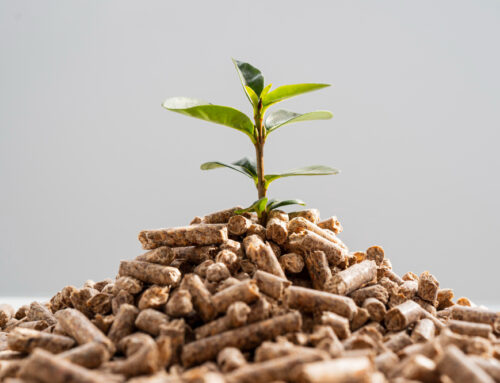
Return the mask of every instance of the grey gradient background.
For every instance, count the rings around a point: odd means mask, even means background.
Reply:
[[[271,197],[302,198],[326,216],[337,215],[346,229],[341,237],[352,250],[362,250],[375,243],[384,247],[398,273],[430,271],[447,287],[478,302],[498,302],[500,208],[499,204],[500,74],[500,1],[489,1],[168,1],[46,1],[0,0],[0,295],[51,295],[64,286],[116,275],[119,261],[142,253],[136,236],[140,229],[184,225],[196,215],[253,201],[255,193],[246,177],[227,171],[200,172],[197,167],[206,160],[232,161],[253,152],[246,135],[163,110],[160,103],[169,96],[186,95],[251,111],[229,57],[252,61],[274,85],[298,82],[330,82],[335,86],[282,103],[280,107],[300,112],[328,108],[336,114],[333,120],[292,125],[271,135],[267,147],[267,170],[276,171],[308,164],[329,164],[343,170],[339,176],[286,179],[271,185]]]

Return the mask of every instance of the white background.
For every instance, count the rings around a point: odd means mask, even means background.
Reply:
[[[299,198],[320,209],[323,216],[338,215],[345,228],[342,238],[352,250],[362,250],[375,243],[384,247],[397,272],[430,270],[441,282],[442,287],[454,287],[456,294],[477,301],[498,302],[500,208],[499,204],[500,2],[496,1],[200,1],[1,1],[0,13],[0,295],[50,296],[67,284],[81,285],[85,280],[115,276],[120,259],[129,259],[141,253],[136,233],[143,229],[187,224],[195,215],[253,201],[256,194],[247,178],[224,169],[202,173],[198,164],[210,160],[232,161],[254,153],[246,135],[169,112],[159,106],[166,97],[181,95],[196,97],[250,111],[229,57],[247,60],[262,70],[267,81],[277,85],[300,82],[329,82],[335,86],[279,105],[298,112],[329,108],[335,115],[334,120],[291,125],[271,135],[266,149],[267,169],[274,172],[302,165],[325,164],[342,169],[341,176],[281,179],[271,186],[270,197]]]

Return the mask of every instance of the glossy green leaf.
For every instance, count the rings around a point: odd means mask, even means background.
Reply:
[[[265,120],[264,124],[268,133],[273,131],[282,126],[296,122],[316,120],[325,120],[330,119],[334,116],[331,112],[327,111],[316,111],[303,114],[293,112],[285,110],[277,110],[268,114]]]
[[[324,88],[330,86],[329,84],[309,83],[303,83],[301,84],[297,84],[287,85],[281,86],[268,93],[262,98],[264,107],[267,107],[273,104],[292,97],[305,93]]]
[[[262,98],[265,97],[270,90],[272,86],[272,84],[268,84],[263,90],[261,93],[260,97]]]
[[[264,197],[251,204],[248,208],[236,210],[235,211],[236,214],[240,214],[253,211],[256,212],[259,217],[260,217],[262,213],[266,210],[266,206],[268,201],[268,197]]]
[[[251,102],[253,102],[251,95],[249,93],[248,89],[245,88],[248,86],[254,92],[258,99],[264,87],[264,78],[261,72],[255,67],[248,63],[233,59],[232,59],[238,73],[241,82]]]
[[[167,109],[179,113],[211,122],[227,126],[238,130],[246,134],[251,138],[252,142],[256,142],[253,136],[254,126],[251,120],[247,115],[240,111],[231,107],[215,105],[196,99],[184,97],[174,97],[166,100],[162,105]]]
[[[305,206],[306,204],[302,200],[298,199],[293,199],[289,200],[285,200],[281,201],[277,200],[273,200],[268,203],[267,208],[268,211],[276,209],[283,206],[294,205],[298,205]]]
[[[257,170],[255,161],[252,160],[247,157],[245,157],[235,162],[233,162],[233,165],[241,167],[248,175],[254,178],[258,177],[257,176]]]
[[[252,105],[256,108],[259,102],[259,98],[255,93],[252,88],[251,88],[248,86],[244,86],[244,88],[249,99]]]
[[[243,174],[257,182],[257,172],[255,162],[246,157],[241,159],[230,164],[221,162],[219,161],[215,161],[203,163],[200,167],[201,170],[210,170],[225,167],[234,170]]]
[[[302,168],[292,169],[280,174],[271,174],[265,175],[265,181],[266,187],[273,181],[279,178],[289,177],[294,176],[306,176],[327,175],[331,175],[338,174],[339,170],[327,166],[319,165],[314,165],[308,166]]]

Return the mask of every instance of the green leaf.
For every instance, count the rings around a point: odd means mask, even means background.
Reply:
[[[241,167],[246,173],[252,177],[256,178],[257,176],[257,170],[255,161],[252,160],[247,157],[245,157],[235,162],[233,162],[233,165]]]
[[[254,107],[255,108],[257,107],[259,102],[259,98],[255,93],[252,88],[251,88],[248,86],[244,86],[244,88],[251,103]]]
[[[260,218],[261,214],[265,211],[268,200],[268,197],[264,197],[251,204],[248,208],[236,210],[235,211],[236,214],[241,214],[243,213],[252,211],[257,212],[258,217]]]
[[[287,85],[281,86],[270,92],[266,94],[263,98],[263,106],[266,107],[286,99],[292,97],[308,92],[321,89],[330,86],[329,84],[309,83],[305,83],[301,84],[297,84]]]
[[[268,211],[276,209],[283,206],[294,205],[298,205],[305,206],[306,204],[302,200],[298,199],[290,199],[292,200],[287,200],[281,201],[277,200],[273,200],[268,203],[267,208]]]
[[[218,161],[204,162],[200,167],[201,170],[210,170],[225,167],[236,171],[241,173],[254,180],[255,183],[257,183],[257,172],[255,162],[245,157],[241,159],[230,164]]]
[[[261,93],[260,98],[261,98],[265,97],[271,88],[272,86],[272,84],[268,84],[263,90]]]
[[[303,114],[293,112],[285,110],[277,110],[270,113],[266,118],[264,124],[267,130],[267,134],[273,131],[282,126],[292,123],[304,121],[319,120],[325,120],[330,119],[334,116],[331,112],[327,111],[316,111]]]
[[[255,67],[248,63],[232,59],[238,73],[241,82],[251,102],[253,103],[252,97],[249,92],[246,88],[248,86],[254,92],[258,99],[259,98],[264,86],[264,78],[261,72]]]
[[[289,177],[294,176],[304,176],[327,175],[331,175],[338,174],[339,170],[327,166],[319,165],[314,165],[308,166],[302,168],[292,169],[280,174],[271,174],[265,175],[265,183],[266,187],[273,181],[279,178]]]
[[[247,115],[236,109],[230,107],[215,105],[196,99],[184,97],[174,97],[166,100],[162,105],[167,109],[179,113],[211,122],[227,126],[238,130],[248,135],[255,144],[255,139],[253,136],[254,130],[254,126],[251,120]]]

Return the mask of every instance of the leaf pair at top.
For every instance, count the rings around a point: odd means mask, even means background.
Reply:
[[[268,174],[264,176],[265,186],[266,191],[270,183],[277,179],[286,177],[297,176],[305,176],[328,175],[338,174],[339,170],[327,166],[319,165],[313,165],[300,168],[292,169],[280,174]],[[230,164],[217,161],[203,163],[200,168],[203,170],[209,170],[224,167],[234,170],[241,173],[254,180],[254,181],[257,186],[258,180],[257,171],[255,162],[246,157]]]
[[[281,86],[270,92],[271,84],[264,87],[264,78],[260,70],[248,63],[233,59],[233,62],[239,74],[240,80],[249,99],[256,108],[260,99],[262,102],[262,107],[265,109],[271,105],[289,98],[308,92],[320,89],[329,86],[329,84],[313,83],[308,83],[288,85]]]
[[[298,205],[305,206],[305,204],[302,200],[296,199],[284,200],[282,201],[274,199],[268,200],[268,197],[264,197],[251,204],[248,208],[237,210],[234,212],[237,214],[241,214],[247,212],[256,212],[258,217],[260,218],[264,212],[268,213],[272,210],[276,209],[280,207],[292,205]]]
[[[268,107],[285,99],[329,86],[328,84],[305,83],[281,86],[271,91],[272,83],[264,87],[264,78],[261,72],[249,63],[233,60],[245,92],[255,111],[262,108],[259,112],[263,114]],[[174,97],[166,100],[163,105],[166,109],[200,119],[230,127],[245,133],[255,145],[256,141],[255,126],[251,119],[244,113],[231,107],[216,105],[197,99],[184,97]],[[302,114],[281,110],[269,114],[263,122],[266,129],[266,135],[280,127],[295,122],[328,119],[334,115],[327,111],[319,111]]]

